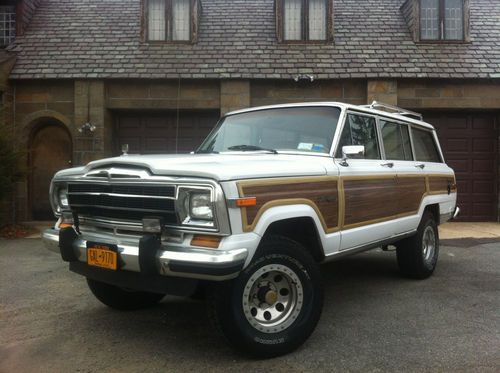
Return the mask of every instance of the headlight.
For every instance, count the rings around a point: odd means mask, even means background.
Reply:
[[[199,186],[180,186],[178,191],[177,210],[182,225],[203,228],[215,228],[215,219],[213,190],[209,187]]]
[[[194,192],[190,193],[189,204],[189,214],[192,218],[196,219],[207,220],[213,220],[213,208],[211,200],[211,194],[203,192],[203,193]]]
[[[63,187],[58,190],[58,199],[59,205],[62,209],[66,209],[69,207],[68,200],[67,189]]]
[[[53,211],[57,217],[59,216],[63,210],[68,210],[69,208],[67,185],[64,183],[56,183],[51,183],[50,194],[50,199]]]

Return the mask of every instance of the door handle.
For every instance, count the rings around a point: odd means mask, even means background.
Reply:
[[[388,162],[386,163],[382,163],[381,166],[386,167],[392,168],[394,165],[394,163],[392,162]]]
[[[422,164],[416,164],[415,167],[422,169],[423,169],[425,168],[425,164],[421,163]]]

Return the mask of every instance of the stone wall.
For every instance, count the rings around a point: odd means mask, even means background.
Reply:
[[[431,108],[462,109],[500,109],[500,82],[491,80],[479,81],[478,80],[461,82],[446,80],[419,81],[415,80],[402,80],[398,82],[397,92],[398,96],[398,105],[407,108],[419,109],[423,108],[427,109]]]
[[[140,81],[127,80],[127,81],[107,82],[107,108],[113,110],[153,110],[182,109],[216,109],[220,108],[220,82],[216,81],[201,81],[185,80],[179,81],[175,80],[161,81]]]
[[[287,81],[265,80],[257,80],[251,82],[251,106],[256,106],[306,101],[310,102],[319,101],[338,101],[356,104],[365,104],[367,99],[366,94],[366,81],[359,80],[319,80],[311,82],[296,82],[292,80]]]

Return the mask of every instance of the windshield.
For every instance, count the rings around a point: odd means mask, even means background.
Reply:
[[[198,153],[216,153],[230,151],[267,151],[271,152],[284,151],[295,151],[317,153],[329,153],[340,114],[340,109],[335,107],[321,107],[292,107],[268,109],[237,114],[228,116],[222,119],[214,130],[198,149]]]

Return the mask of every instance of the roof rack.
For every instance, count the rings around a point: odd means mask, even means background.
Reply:
[[[423,120],[423,115],[419,113],[404,109],[393,105],[382,103],[377,101],[373,101],[371,104],[367,105],[362,105],[362,107],[373,109],[385,109],[385,111],[391,111],[397,114],[420,120]]]

